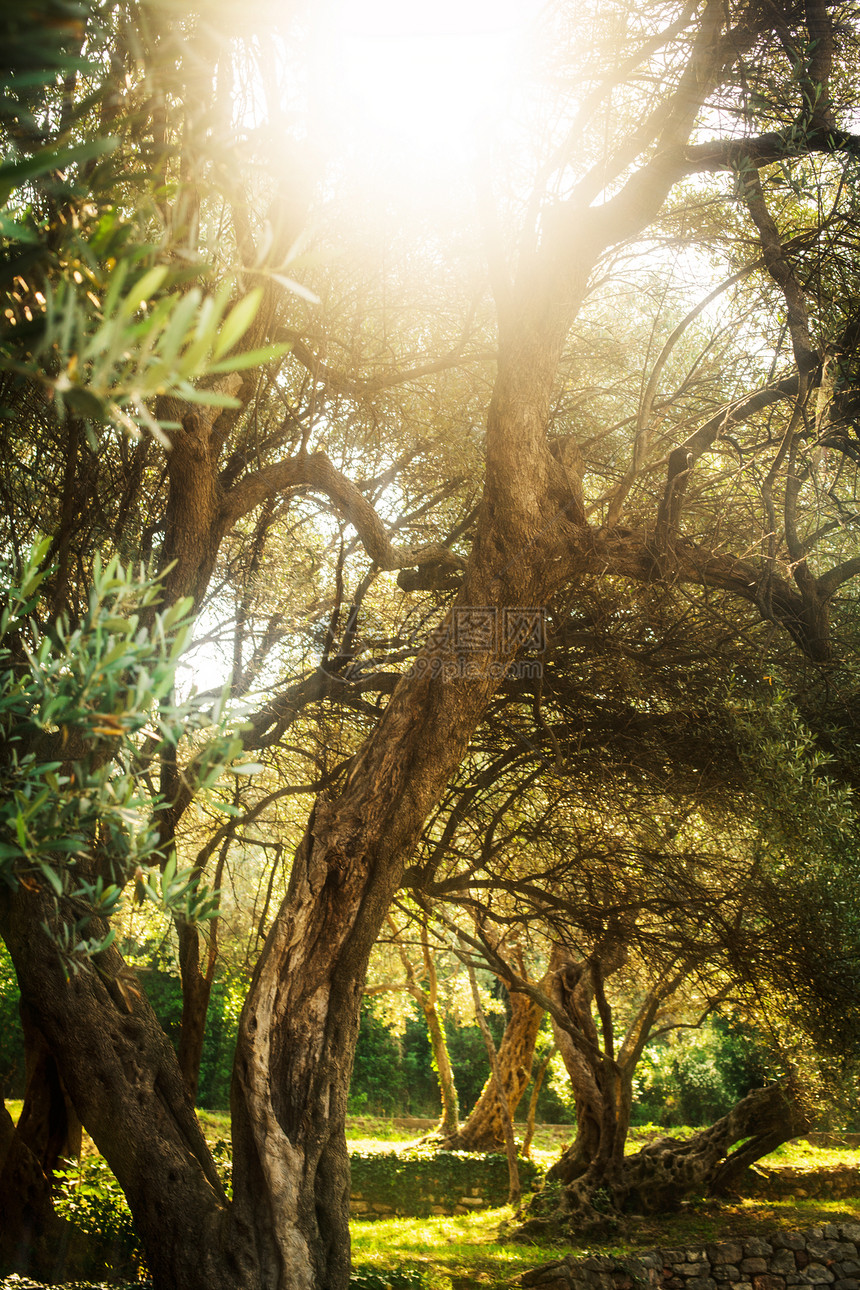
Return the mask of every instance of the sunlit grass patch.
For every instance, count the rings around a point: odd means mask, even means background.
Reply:
[[[231,1117],[229,1111],[211,1111],[198,1109],[197,1115],[205,1136],[211,1142],[220,1139],[229,1141],[231,1134]]]
[[[361,1149],[366,1149],[366,1144],[377,1142],[394,1143],[418,1141],[427,1131],[419,1131],[396,1126],[393,1121],[382,1117],[347,1117],[346,1132],[347,1140],[354,1145],[362,1144]]]
[[[601,1247],[601,1253],[627,1253],[634,1249],[642,1251],[656,1246],[677,1247],[746,1236],[766,1237],[768,1233],[781,1229],[802,1229],[823,1223],[856,1222],[860,1219],[860,1197],[839,1200],[811,1199],[763,1200],[759,1198],[728,1200],[705,1198],[684,1202],[676,1213],[644,1216],[631,1221],[625,1242],[611,1248]]]
[[[404,1217],[372,1221],[354,1220],[351,1224],[353,1261],[356,1271],[386,1271],[408,1268],[424,1272],[433,1290],[456,1289],[467,1286],[508,1287],[513,1278],[556,1255],[552,1247],[514,1244],[499,1240],[499,1225],[513,1216],[511,1208],[506,1206],[465,1215],[422,1218]]]
[[[845,1165],[855,1168],[860,1167],[860,1148],[847,1146],[816,1146],[805,1139],[796,1139],[783,1144],[761,1160],[763,1165],[783,1166],[804,1169],[833,1168],[840,1165]]]

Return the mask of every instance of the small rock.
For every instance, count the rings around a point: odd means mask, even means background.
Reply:
[[[816,1262],[810,1262],[806,1268],[804,1274],[809,1284],[823,1284],[835,1281],[834,1273],[823,1264]]]
[[[767,1256],[773,1253],[773,1247],[770,1243],[759,1238],[751,1237],[744,1241],[743,1246],[745,1255],[749,1257],[762,1257]]]

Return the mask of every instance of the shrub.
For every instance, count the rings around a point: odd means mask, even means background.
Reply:
[[[146,1272],[142,1252],[125,1196],[110,1168],[101,1156],[95,1155],[82,1158],[79,1164],[64,1171],[56,1171],[57,1187],[55,1198],[57,1212],[85,1233],[97,1239],[102,1247],[106,1260],[122,1274]]]

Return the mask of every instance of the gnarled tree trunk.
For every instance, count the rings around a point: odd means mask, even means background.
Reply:
[[[511,1120],[530,1080],[536,1042],[544,1009],[530,998],[518,992],[511,992],[509,997],[511,1010],[498,1051],[497,1059]],[[441,1145],[444,1149],[456,1151],[499,1151],[505,1148],[504,1128],[493,1076],[491,1072],[471,1113],[457,1132],[443,1139]]]
[[[662,1138],[620,1161],[594,1162],[560,1189],[551,1187],[537,1197],[517,1235],[525,1240],[539,1233],[558,1237],[580,1235],[585,1231],[611,1230],[624,1225],[624,1214],[672,1210],[684,1196],[699,1189],[723,1193],[757,1159],[808,1128],[808,1119],[789,1089],[773,1086],[753,1091],[711,1127],[686,1140]],[[749,1138],[736,1152],[730,1152],[734,1143]]]
[[[624,1069],[616,1059],[609,1008],[603,996],[603,980],[624,965],[627,956],[623,938],[614,938],[585,961],[574,962],[558,945],[554,950],[551,961],[550,996],[571,1027],[566,1030],[553,1018],[555,1040],[570,1078],[575,1100],[577,1127],[574,1141],[550,1171],[549,1178],[568,1184],[597,1167],[609,1176],[621,1161],[628,1130],[631,1104],[630,1083],[632,1072]],[[595,995],[599,996],[603,1035],[599,1035],[592,1013]]]
[[[775,1085],[751,1092],[715,1124],[685,1141],[665,1138],[649,1144],[639,1152],[626,1159],[623,1176],[625,1208],[643,1211],[658,1211],[672,1208],[685,1195],[695,1189],[705,1188],[713,1192],[725,1192],[738,1180],[746,1168],[784,1142],[808,1130],[810,1121],[790,1089]],[[745,1144],[732,1153],[730,1148],[742,1139]]]
[[[226,1247],[228,1208],[215,1168],[185,1089],[174,1052],[136,981],[114,948],[102,952],[93,968],[66,978],[59,956],[42,926],[57,927],[52,899],[42,892],[21,887],[0,892],[0,930],[15,966],[24,1002],[38,1017],[40,1031],[63,1074],[64,1084],[75,1110],[114,1172],[127,1197],[156,1287],[195,1290],[208,1285],[218,1290],[237,1284],[236,1261]],[[263,1283],[254,1276],[241,1283],[253,1289]],[[70,925],[77,912],[68,911]]]

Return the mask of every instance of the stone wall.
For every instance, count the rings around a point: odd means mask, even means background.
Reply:
[[[773,1168],[758,1165],[753,1169],[748,1170],[738,1185],[738,1189],[743,1196],[782,1199],[790,1197],[801,1198],[839,1199],[849,1196],[855,1197],[860,1195],[860,1169],[845,1165],[809,1170],[802,1170],[781,1166]]]
[[[660,1249],[635,1257],[618,1258],[600,1255],[577,1260],[571,1256],[524,1274],[516,1284],[546,1290],[665,1290],[789,1290],[793,1287],[819,1286],[834,1290],[860,1290],[860,1224],[828,1224],[803,1231],[778,1231],[767,1239],[749,1237],[683,1249]]]
[[[408,1151],[390,1151],[350,1154],[351,1180],[350,1213],[355,1218],[381,1218],[399,1215],[418,1216],[464,1214],[477,1209],[500,1206],[506,1203],[510,1187],[506,1155],[495,1153],[425,1152],[419,1149]],[[542,1171],[532,1161],[518,1160],[520,1179],[524,1191],[533,1188]]]

